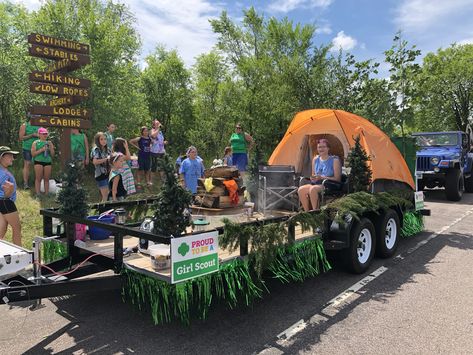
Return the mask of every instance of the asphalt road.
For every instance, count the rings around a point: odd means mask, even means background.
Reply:
[[[97,354],[241,354],[319,353],[342,354],[471,354],[473,347],[473,278],[473,194],[465,194],[461,203],[445,202],[441,191],[431,191],[426,197],[433,216],[426,218],[427,230],[413,238],[401,240],[396,258],[385,260],[376,259],[367,275],[348,275],[337,263],[332,271],[303,283],[281,284],[275,281],[269,283],[270,293],[250,307],[231,310],[222,307],[213,309],[206,321],[195,320],[189,327],[176,323],[160,326],[153,326],[148,315],[138,313],[122,301],[118,292],[96,292],[85,295],[43,300],[44,307],[31,312],[26,305],[0,306],[0,354],[48,354],[52,353]]]

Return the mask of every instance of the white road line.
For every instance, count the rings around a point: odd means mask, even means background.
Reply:
[[[320,312],[315,314],[307,321],[302,319],[292,325],[281,333],[277,335],[277,344],[282,345],[295,335],[303,330],[310,324],[321,324],[327,321],[341,311],[345,307],[349,305],[357,297],[352,297],[360,292],[362,288],[388,270],[386,266],[381,266],[373,272],[345,290],[328,302],[324,308]],[[409,255],[439,235],[443,234],[447,230],[462,220],[469,215],[473,213],[473,208],[472,208],[451,223],[441,228],[438,232],[434,232],[411,248],[406,251],[405,255]],[[268,347],[258,354],[264,354],[273,353],[273,351],[280,352],[280,350],[273,347]],[[406,257],[400,254],[393,259],[403,260]],[[348,301],[351,297],[353,300]]]

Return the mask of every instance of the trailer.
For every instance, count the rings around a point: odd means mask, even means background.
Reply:
[[[189,218],[195,222],[180,235],[160,235],[152,232],[152,218],[145,218],[146,209],[154,209],[155,199],[150,199],[90,205],[90,209],[100,214],[111,210],[129,218],[118,218],[115,223],[105,223],[99,220],[81,218],[60,214],[56,209],[42,209],[44,235],[35,238],[33,251],[22,250],[25,265],[3,274],[0,264],[0,304],[104,290],[121,290],[124,298],[142,310],[147,308],[156,324],[171,321],[176,317],[187,324],[193,315],[204,318],[214,302],[221,300],[233,308],[242,301],[245,305],[268,292],[264,280],[269,277],[286,282],[299,282],[331,269],[325,253],[329,250],[340,252],[349,272],[362,273],[368,270],[375,256],[386,258],[394,255],[401,237],[416,234],[423,229],[422,217],[431,213],[423,208],[422,195],[409,188],[411,182],[402,172],[400,180],[389,179],[391,171],[385,169],[387,177],[378,171],[370,192],[349,193],[349,180],[341,194],[333,195],[325,193],[321,196],[324,206],[320,211],[299,212],[296,192],[304,177],[304,163],[282,164],[289,155],[279,145],[270,160],[270,165],[259,167],[256,212],[252,213],[245,207],[230,209],[225,212],[193,206]],[[302,136],[298,144],[294,139],[295,128],[291,126],[281,144],[300,145],[292,155],[305,160],[310,150],[310,137]],[[77,241],[75,224],[83,225],[108,231],[111,236],[100,240]],[[385,159],[394,170],[408,165],[397,157]],[[337,121],[342,122],[342,113],[333,111]],[[377,154],[377,142],[371,145],[371,154]],[[374,137],[370,130],[365,137],[365,143]],[[310,121],[317,121],[317,115],[309,112]],[[373,167],[378,166],[382,158],[372,160]],[[130,218],[138,211],[142,211],[138,218]],[[333,128],[330,134],[336,138],[337,134]],[[322,117],[327,117],[327,110],[323,110]],[[283,157],[277,155],[277,151],[284,152]],[[64,226],[63,230],[58,226],[57,221]],[[303,131],[310,134],[309,126]]]

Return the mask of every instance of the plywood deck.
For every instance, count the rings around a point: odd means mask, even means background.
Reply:
[[[152,268],[150,258],[147,254],[137,253],[133,253],[129,256],[124,257],[123,262],[128,265],[136,269],[145,271],[148,273],[154,273],[164,277],[170,277],[170,268],[157,272]],[[114,241],[112,236],[108,239],[102,240],[87,240],[85,244],[82,248],[88,251],[113,258],[114,252]],[[241,222],[254,221],[265,218],[264,216],[255,212],[253,216],[254,217],[250,218],[243,214],[239,214],[228,216],[205,216],[210,222],[206,229],[211,231],[215,228],[223,226],[222,218],[226,217],[235,222]],[[239,256],[239,250],[232,252],[219,248],[219,255],[220,263]],[[128,247],[132,248],[138,246],[139,242],[138,238],[130,236],[125,236],[123,239],[123,247],[126,248]],[[307,231],[303,233],[300,226],[296,224],[295,233],[296,240],[299,240],[313,236],[312,231]],[[272,216],[280,216],[288,214],[286,213],[277,211],[272,214]],[[251,249],[251,244],[248,248]]]

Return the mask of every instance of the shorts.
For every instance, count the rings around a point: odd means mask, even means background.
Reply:
[[[138,163],[139,167],[138,170],[146,171],[150,171],[151,165],[151,156],[149,155],[145,157],[138,156]]]
[[[9,214],[15,212],[17,212],[17,208],[16,207],[15,202],[9,199],[5,199],[1,198],[0,201],[0,213],[4,215]]]
[[[232,158],[233,165],[237,167],[240,172],[244,172],[247,170],[248,160],[248,154],[246,153],[233,153]]]
[[[163,159],[165,153],[151,153],[151,170],[152,172],[156,172],[158,169],[158,164],[159,160]]]
[[[103,176],[99,176],[96,180],[97,185],[99,188],[100,189],[104,187],[107,187],[107,189],[109,185],[108,182],[108,177],[106,174],[104,178],[100,178]]]
[[[342,188],[342,183],[336,181],[330,180],[326,180],[324,184],[323,185],[326,190],[331,191],[340,191]],[[323,181],[324,180],[318,180],[314,182],[311,182],[312,185],[322,185]]]
[[[44,167],[49,166],[51,166],[51,163],[49,162],[44,162],[36,161],[35,160],[34,165],[40,165]]]
[[[30,161],[32,161],[32,157],[31,150],[23,149],[22,151],[23,159],[26,161],[32,162]]]

